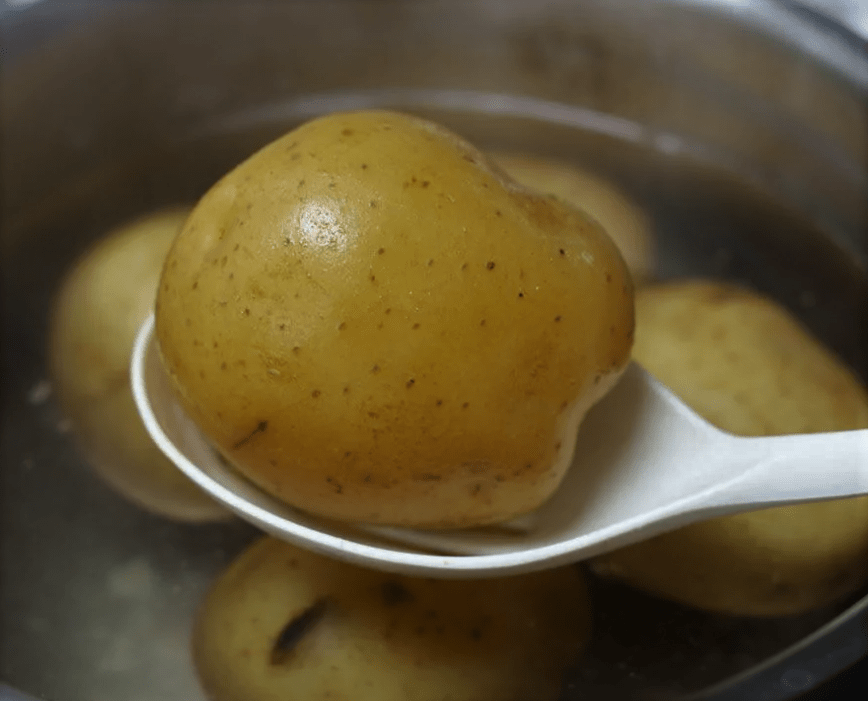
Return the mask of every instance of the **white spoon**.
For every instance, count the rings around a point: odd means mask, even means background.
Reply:
[[[218,501],[248,521],[279,538],[334,557],[383,570],[438,577],[484,577],[542,569],[584,559],[701,519],[774,505],[868,494],[868,430],[761,438],[737,437],[720,431],[703,420],[635,363],[629,367],[621,381],[588,415],[580,428],[573,465],[555,495],[532,514],[495,527],[446,531],[420,531],[412,529],[344,524],[318,518],[280,502],[255,486],[221,459],[173,398],[153,342],[153,316],[141,328],[133,351],[131,371],[134,397],[145,424],[158,446],[185,474]]]

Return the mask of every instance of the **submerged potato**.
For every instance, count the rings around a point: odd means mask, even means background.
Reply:
[[[327,699],[361,701],[479,701],[557,698],[564,669],[579,657],[590,635],[590,609],[582,573],[575,567],[495,580],[454,581],[411,578],[376,572],[333,561],[267,537],[250,548],[218,579],[199,613],[193,639],[194,662],[203,686],[212,701],[282,701]]]
[[[156,331],[165,368],[185,409],[225,456],[253,481],[289,503],[326,517],[401,525],[451,527],[497,522],[537,507],[557,488],[571,460],[578,423],[592,404],[613,385],[629,358],[633,324],[632,286],[624,262],[607,234],[585,214],[559,201],[533,194],[490,169],[483,155],[448,131],[419,119],[384,111],[332,115],[307,123],[261,150],[218,182],[196,206],[168,256],[158,295]]]
[[[61,407],[71,422],[77,438],[91,464],[105,480],[127,498],[150,511],[175,519],[196,521],[227,517],[226,512],[190,481],[157,449],[143,426],[132,398],[129,377],[130,354],[138,328],[152,310],[163,260],[189,209],[171,209],[145,217],[119,229],[98,243],[76,265],[64,281],[53,310],[49,348],[51,373]]]
[[[520,154],[495,153],[492,158],[504,171],[518,182],[540,193],[554,195],[571,204],[586,211],[600,223],[619,248],[637,284],[649,280],[653,274],[655,263],[655,244],[649,216],[613,183],[601,176],[573,165],[555,160]]]
[[[868,395],[855,376],[825,349],[780,306],[755,294],[714,282],[687,282],[647,288],[637,296],[637,332],[634,357],[671,388],[702,416],[724,430],[741,435],[778,435],[868,428]],[[738,615],[767,616],[795,614],[830,602],[868,582],[868,497],[774,508],[701,522],[597,558],[593,569],[651,592],[699,608]]]

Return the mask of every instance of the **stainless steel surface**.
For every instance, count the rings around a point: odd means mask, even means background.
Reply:
[[[0,678],[25,692],[57,701],[195,701],[201,698],[187,654],[190,621],[201,596],[220,568],[256,534],[240,524],[206,527],[176,525],[137,511],[97,480],[79,457],[51,396],[45,365],[45,328],[53,291],[75,256],[112,226],[160,204],[192,200],[236,161],[301,118],[330,109],[374,104],[401,107],[440,119],[485,146],[522,148],[587,162],[620,181],[652,213],[663,250],[659,275],[724,275],[753,285],[781,300],[867,378],[865,329],[868,325],[868,121],[865,109],[868,62],[853,41],[773,2],[497,2],[107,3],[66,6],[46,0],[12,16],[15,32],[5,32],[0,105],[2,112],[3,417],[0,522],[3,627],[0,636]],[[816,681],[867,652],[864,636],[835,636],[865,618],[866,590],[824,610],[789,619],[762,621],[703,615],[598,581],[596,640],[565,690],[565,698],[671,698],[716,686],[712,698],[781,699],[788,670],[803,669]]]

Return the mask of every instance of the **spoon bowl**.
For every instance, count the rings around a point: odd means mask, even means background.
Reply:
[[[617,386],[590,411],[580,428],[573,461],[564,480],[552,498],[532,513],[499,525],[469,529],[434,531],[337,522],[317,517],[281,502],[245,478],[220,456],[176,401],[158,357],[152,316],[141,326],[132,355],[131,376],[134,398],[148,432],[165,455],[208,494],[242,518],[281,539],[336,558],[379,569],[415,575],[471,578],[533,571],[579,561],[698,520],[775,505],[868,494],[868,430],[748,439],[725,433],[708,424],[636,363],[630,365]]]

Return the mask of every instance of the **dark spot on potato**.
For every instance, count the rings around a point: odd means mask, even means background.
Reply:
[[[469,408],[469,402],[464,402],[462,405],[462,409],[466,409]]]
[[[259,422],[255,428],[245,437],[233,445],[233,450],[237,450],[244,446],[258,434],[263,433],[267,430],[269,425],[267,419]]]
[[[296,161],[300,159],[302,155],[296,152],[291,154],[290,159],[292,161]]]
[[[234,272],[230,272],[228,276],[229,281],[230,280],[234,279]]]
[[[424,188],[428,188],[430,184],[430,182],[426,180],[427,181],[422,181],[421,186]]]
[[[225,256],[225,255],[220,259],[220,263],[221,267],[225,267],[228,261],[228,256]]]
[[[379,373],[381,369],[379,365],[375,364],[372,368],[371,371],[373,374],[377,374]]]
[[[321,621],[328,609],[327,600],[321,599],[289,621],[279,633],[272,647],[270,658],[270,665],[282,665],[288,662],[296,648],[307,634]]]
[[[463,157],[464,160],[473,164],[476,164],[476,160],[470,155],[468,154],[464,154]]]
[[[376,201],[375,200],[371,200],[369,203],[370,208],[377,208],[378,205]]]
[[[334,189],[336,185],[334,181],[328,183],[328,189]]]
[[[427,263],[427,264],[429,267],[433,266],[434,261],[433,259],[429,259]]]
[[[561,449],[562,445],[562,444],[559,440],[555,445],[554,447],[555,451],[559,451]]]
[[[285,326],[287,326],[283,323],[280,323],[278,327],[281,331],[285,330]]]
[[[235,244],[233,251],[238,251],[240,247],[240,244]],[[248,209],[249,209],[251,205],[248,205]]]
[[[346,324],[345,322],[341,322],[338,326],[338,330],[341,331],[345,330],[346,328]]]
[[[296,355],[298,355],[299,354],[301,349],[300,348],[299,346],[294,346],[292,349],[292,353]]]
[[[368,411],[367,414],[370,418],[374,418],[375,419],[379,418],[379,413],[378,413],[374,411]]]
[[[370,483],[372,480],[372,475],[370,474],[366,474],[363,478],[363,482],[368,483]]]
[[[560,250],[559,248],[559,255],[561,256],[565,256],[565,251],[562,247]]]
[[[414,600],[413,594],[403,585],[396,581],[391,580],[384,582],[381,586],[381,593],[385,606],[395,606],[401,604],[408,603]]]
[[[343,394],[347,394],[350,393],[350,386],[345,386],[343,389]]]
[[[195,290],[198,288],[198,281],[195,281],[192,286],[192,289]]]
[[[386,308],[383,313],[387,315],[391,313],[391,308]]]
[[[472,485],[469,491],[470,492],[470,496],[474,497],[478,495],[481,491],[483,486],[479,483],[475,483],[477,484]]]
[[[612,281],[612,277],[611,273],[607,272],[605,276],[606,281],[607,283],[611,283]]]
[[[443,401],[442,399],[438,399],[435,404],[439,407],[443,405]]]
[[[362,163],[361,165],[361,169],[364,170],[365,170],[369,167],[368,166],[366,163]]]
[[[524,298],[524,294],[523,291],[520,291],[518,294],[518,298]]]
[[[273,459],[269,459],[269,463],[272,467],[276,467],[278,463],[277,462],[277,461]]]
[[[495,262],[493,261],[488,261],[486,265],[486,268],[489,270],[493,270],[495,267]]]
[[[563,318],[559,315],[553,318],[555,322],[560,322],[562,319]]]
[[[481,640],[482,633],[481,628],[475,627],[470,630],[470,636],[473,640],[477,641]]]
[[[408,388],[408,389],[413,387],[415,383],[415,379],[414,378],[410,378],[405,384],[406,388]]]
[[[311,392],[311,397],[313,398],[317,398],[321,396],[321,391],[317,389],[316,389]]]
[[[221,363],[220,369],[224,371],[227,369],[227,364],[225,361]]]
[[[204,371],[200,371],[199,374],[200,379],[204,380],[205,379],[205,375]]]
[[[250,314],[250,310],[249,308],[245,308],[242,312],[243,316],[249,316]]]
[[[343,488],[341,484],[336,481],[333,477],[329,476],[325,479],[327,483],[331,484],[336,494],[340,494],[343,492]]]
[[[485,320],[487,319],[482,319],[480,322],[480,326],[482,327],[486,326],[487,321]]]
[[[495,210],[495,214],[497,217],[501,217],[502,215],[502,214],[500,210]]]
[[[305,179],[300,179],[298,183],[297,188],[300,189],[304,187],[306,183]]]
[[[351,136],[355,133],[352,129],[348,128],[344,128],[341,133],[344,136]]]
[[[467,269],[468,265],[469,264],[465,263],[463,265],[462,263],[461,270],[463,271]]]
[[[371,274],[369,280],[373,283],[377,282],[376,281],[376,276],[373,274]]]
[[[377,250],[377,254],[379,255],[383,255],[385,251],[386,250],[382,247],[381,247]]]
[[[600,374],[596,374],[594,378],[593,382],[596,386],[601,381],[602,377]]]
[[[217,342],[215,341],[213,341],[212,344],[212,348],[217,349],[219,346]]]
[[[414,323],[412,326],[412,330],[417,330],[420,328],[420,324],[418,323]]]

